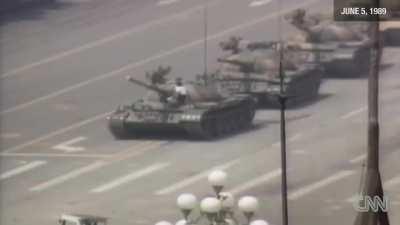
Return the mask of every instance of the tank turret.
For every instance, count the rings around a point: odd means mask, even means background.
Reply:
[[[126,79],[131,82],[135,84],[145,88],[151,91],[152,91],[156,92],[159,96],[159,98],[160,102],[165,103],[167,103],[168,96],[169,97],[173,95],[173,90],[171,89],[159,87],[158,85],[154,84],[148,84],[142,81],[135,79],[130,76],[127,76]]]
[[[278,50],[279,42],[266,41],[252,42],[247,41],[247,49],[243,50],[237,54],[234,54],[217,59],[220,64],[218,80],[222,87],[232,93],[243,93],[250,94],[256,97],[261,105],[270,106],[276,106],[276,99],[274,95],[279,91],[280,54]],[[325,51],[325,49],[321,50],[316,47],[286,42],[282,44],[284,57],[282,65],[285,76],[285,86],[289,93],[298,97],[297,102],[315,97],[318,93],[321,77],[323,72],[318,61],[317,52]]]
[[[366,23],[350,22],[339,23],[332,20],[315,20],[312,16],[308,15],[304,9],[297,9],[285,15],[285,19],[301,31],[302,33],[304,43],[309,43],[315,46],[325,47],[329,47],[334,50],[330,53],[325,55],[323,65],[326,71],[332,75],[339,76],[360,76],[368,73],[369,67],[370,50],[372,45],[372,42],[369,36],[368,27]]]
[[[170,82],[167,78],[161,85],[158,81],[152,84],[128,76],[127,80],[137,85],[145,88],[149,91],[146,97],[142,98],[131,104],[121,106],[108,117],[109,123],[109,130],[116,138],[121,139],[138,135],[152,134],[160,132],[183,131],[194,137],[211,138],[235,132],[241,130],[250,125],[254,117],[256,100],[252,97],[247,95],[234,95],[226,96],[220,92],[214,82]],[[170,71],[163,69],[159,69],[147,75],[149,81],[153,77]]]

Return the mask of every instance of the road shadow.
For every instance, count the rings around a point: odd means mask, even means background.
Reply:
[[[296,97],[292,97],[292,100],[289,99],[287,103],[286,108],[288,110],[296,110],[300,108],[315,104],[332,96],[332,94],[327,94],[323,93],[325,94],[319,94],[315,97],[311,99],[299,99],[301,98],[296,99]],[[280,109],[280,105],[277,99],[276,102],[267,102],[263,104],[260,104],[258,107],[259,110],[278,110]]]
[[[356,74],[352,73],[327,73],[325,77],[323,78],[327,79],[336,80],[342,79],[340,80],[352,80],[363,79],[368,78],[369,74],[369,72],[365,72],[363,73]],[[382,63],[379,67],[380,72],[382,72],[389,69],[395,65],[392,63]]]
[[[304,114],[292,116],[286,116],[286,123],[288,123],[300,120],[307,118],[308,118],[312,115],[308,113],[306,113]],[[274,124],[279,124],[281,122],[280,119],[274,119],[270,120],[266,120],[265,122],[267,123]]]
[[[10,23],[28,20],[39,20],[45,18],[48,11],[63,10],[67,8],[75,7],[81,3],[70,2],[56,1],[49,0],[42,1],[35,3],[31,2],[23,3],[12,3],[19,5],[8,6],[4,6],[4,4],[9,4],[7,3],[14,0],[6,0],[5,3],[1,3],[2,7],[0,10],[0,27]]]
[[[215,142],[224,141],[228,139],[234,138],[242,134],[246,134],[248,132],[253,132],[262,129],[268,125],[269,121],[256,121],[248,127],[238,131],[232,132],[232,133],[214,137],[207,139],[196,137],[190,135],[186,132],[182,130],[167,131],[159,131],[143,132],[129,135],[123,139],[116,139],[116,141],[144,140],[149,141],[147,140],[154,141],[182,141],[198,143],[205,142]]]

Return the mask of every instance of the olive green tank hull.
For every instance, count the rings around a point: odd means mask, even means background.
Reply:
[[[319,95],[319,91],[322,79],[322,73],[316,73],[310,74],[303,76],[299,76],[293,79],[285,85],[285,93],[288,97],[286,104],[286,106],[290,108],[299,106],[303,104],[309,103],[317,99]],[[280,86],[279,88],[279,83],[275,83],[273,87],[274,91],[264,95],[260,103],[269,108],[278,108],[280,105],[278,99],[279,92]]]
[[[169,134],[173,133],[184,132],[193,137],[204,139],[210,139],[234,133],[244,129],[250,126],[254,117],[256,101],[250,97],[245,97],[243,100],[225,107],[217,107],[203,110],[175,112],[169,112],[166,120],[140,120],[133,116],[132,115],[136,112],[116,112],[108,117],[108,123],[109,129],[116,139],[125,139],[156,134]],[[164,115],[167,112],[157,112]]]

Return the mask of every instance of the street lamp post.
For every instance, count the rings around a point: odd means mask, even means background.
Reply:
[[[284,80],[283,57],[283,49],[284,47],[282,42],[278,43],[279,63],[279,71],[280,85],[280,89],[278,97],[278,100],[280,104],[280,127],[281,157],[281,164],[282,172],[281,181],[282,215],[282,225],[288,225],[288,211],[287,188],[287,167],[286,144],[286,117],[285,115],[286,105],[288,97],[285,92],[284,87]]]
[[[185,193],[178,196],[177,201],[177,205],[182,212],[183,218],[175,223],[175,225],[195,225],[203,223],[214,225],[270,225],[264,220],[253,220],[255,214],[259,207],[259,204],[257,198],[250,196],[245,196],[239,199],[237,204],[239,209],[244,215],[246,219],[246,223],[240,223],[236,217],[234,211],[235,199],[232,193],[222,191],[226,185],[227,175],[224,171],[217,170],[210,173],[208,177],[208,180],[214,190],[215,196],[202,199],[199,204],[195,195],[189,193]],[[165,221],[161,221],[155,224],[158,225],[172,225],[172,223]],[[196,217],[193,212],[199,207],[199,213]]]

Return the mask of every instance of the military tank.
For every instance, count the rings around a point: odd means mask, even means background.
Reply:
[[[375,11],[381,13],[379,17],[380,21],[380,30],[383,43],[386,46],[399,46],[400,44],[400,1],[396,0],[379,0],[379,9]],[[369,0],[351,0],[345,3],[350,7],[362,7],[367,9],[371,8],[375,8],[375,1]],[[381,10],[385,9],[385,11]]]
[[[321,54],[321,62],[327,72],[334,75],[338,76],[357,77],[366,74],[369,70],[369,64],[372,42],[368,34],[368,28],[365,23],[351,22],[342,23],[334,22],[331,20],[316,20],[306,16],[306,11],[303,9],[297,9],[285,15],[285,19],[301,31],[302,31],[302,38],[297,38],[297,41],[312,44],[314,49],[331,49],[331,51]]]
[[[390,9],[390,15],[387,15],[388,19],[387,21],[381,22],[380,27],[380,31],[382,32],[384,40],[384,44],[388,46],[400,46],[400,1],[396,0],[381,0],[381,7],[384,7]]]
[[[256,100],[250,96],[237,94],[227,97],[222,94],[214,83],[203,79],[190,82],[182,83],[182,87],[187,91],[185,98],[180,100],[176,95],[175,84],[169,80],[163,80],[164,75],[171,70],[162,68],[152,73],[148,73],[151,81],[150,83],[127,76],[127,80],[138,86],[145,88],[149,91],[146,97],[128,105],[122,105],[107,118],[110,132],[118,139],[124,139],[146,134],[179,131],[183,131],[194,137],[208,139],[225,135],[244,129],[251,124],[255,114],[255,110]]]
[[[225,57],[217,59],[220,63],[220,67],[217,73],[218,80],[222,87],[232,93],[239,93],[250,94],[256,97],[260,106],[271,107],[278,107],[277,97],[280,91],[280,54],[277,48],[279,42],[250,42],[234,37],[227,41],[220,44],[223,50],[227,51],[230,50],[231,54]],[[305,49],[298,46],[287,43],[284,45],[282,66],[284,77],[284,85],[285,93],[293,97],[288,102],[288,106],[294,106],[317,97],[319,92],[322,77],[324,72],[322,67],[318,63],[316,52],[311,49]]]

